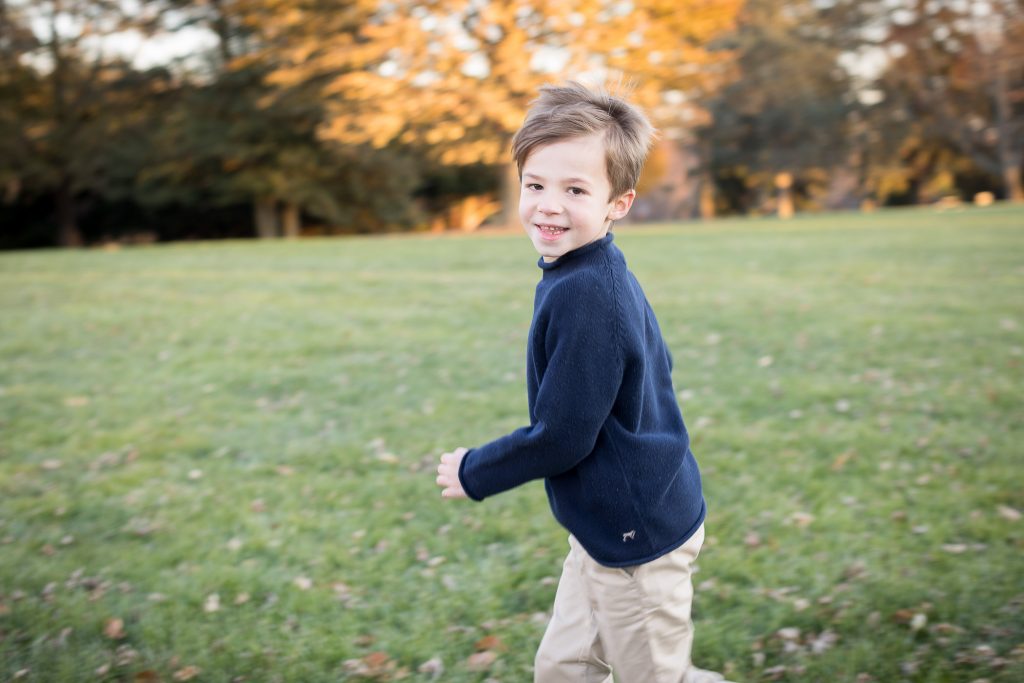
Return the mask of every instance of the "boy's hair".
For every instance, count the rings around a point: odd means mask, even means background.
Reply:
[[[523,166],[531,153],[540,146],[564,140],[603,132],[606,146],[606,172],[610,182],[612,199],[636,187],[655,131],[645,114],[637,107],[602,90],[592,90],[574,80],[560,86],[548,85],[540,87],[540,96],[532,102],[523,124],[512,140],[512,151],[521,179]]]

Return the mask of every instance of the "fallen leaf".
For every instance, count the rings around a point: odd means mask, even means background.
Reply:
[[[187,681],[197,677],[201,673],[201,669],[193,665],[189,665],[173,673],[173,679],[176,681]]]
[[[498,658],[498,654],[493,651],[484,651],[475,653],[467,658],[466,663],[467,668],[471,671],[477,672],[481,672],[489,669]]]
[[[309,590],[313,584],[312,580],[307,577],[303,576],[299,576],[294,579],[293,584],[302,591]]]
[[[956,543],[958,544],[943,544],[941,547],[943,551],[953,554],[961,554],[965,552],[968,548],[966,544]]]
[[[477,641],[474,646],[477,651],[498,650],[505,651],[507,647],[498,636],[492,634],[484,637]]]
[[[444,671],[444,667],[443,662],[440,657],[434,657],[422,663],[418,668],[418,672],[425,674],[431,674],[434,679],[440,677]]]
[[[282,476],[290,476],[295,473],[292,467],[286,465],[276,466],[275,470],[278,474]]]
[[[125,638],[127,634],[125,633],[123,619],[114,617],[107,620],[103,630],[104,635],[108,638],[116,640]]]
[[[234,605],[242,605],[247,603],[250,599],[249,593],[244,592],[237,595],[234,601]]]
[[[391,660],[387,653],[380,651],[374,651],[363,657],[363,662],[372,668],[379,668],[385,666]]]
[[[819,655],[830,649],[838,642],[839,638],[837,634],[830,630],[826,630],[815,636],[809,639],[809,643],[812,653]]]
[[[759,534],[755,532],[748,532],[744,539],[744,543],[747,547],[752,548],[756,548],[761,546],[762,540]]]
[[[256,512],[262,512],[266,511],[266,506],[265,502],[261,499],[257,499],[251,502],[250,507],[251,511]]]
[[[815,518],[812,514],[800,511],[801,512],[796,512],[789,516],[789,522],[799,528],[805,528],[813,522]]]
[[[64,399],[64,405],[70,407],[81,407],[89,404],[89,398],[84,396],[71,396]]]
[[[896,623],[909,624],[915,615],[914,611],[907,609],[899,609],[893,613],[892,618]]]
[[[55,459],[48,459],[43,461],[41,465],[44,470],[48,470],[50,471],[58,469],[62,467],[62,461]]]
[[[1022,513],[1014,508],[1004,505],[998,505],[998,514],[1005,520],[1014,522],[1020,520],[1022,516]]]
[[[157,683],[161,680],[159,674],[153,670],[144,670],[136,673],[133,678],[134,683]]]
[[[204,612],[211,613],[219,611],[220,607],[220,599],[218,593],[213,593],[206,597],[203,608]]]
[[[841,471],[846,465],[856,454],[852,449],[839,454],[834,460],[831,466],[831,471]]]

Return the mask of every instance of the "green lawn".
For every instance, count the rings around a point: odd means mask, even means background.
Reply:
[[[0,253],[0,681],[327,681],[352,680],[527,681],[568,544],[549,512],[539,481],[482,503],[443,501],[433,481],[436,456],[445,449],[479,444],[525,423],[524,350],[538,270],[530,243],[519,235],[186,244],[131,249]],[[675,357],[674,378],[705,480],[708,536],[697,577],[695,660],[738,681],[1024,681],[1024,368],[1024,209],[1003,207],[942,213],[923,210],[618,229],[617,240],[647,292]]]

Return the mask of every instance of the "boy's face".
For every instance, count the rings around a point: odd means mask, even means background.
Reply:
[[[635,190],[630,190],[610,200],[611,188],[607,174],[604,137],[601,133],[588,136],[564,139],[539,147],[530,153],[523,165],[519,211],[521,221],[536,250],[549,263],[570,251],[600,239],[606,235],[612,222],[626,216],[635,196]]]

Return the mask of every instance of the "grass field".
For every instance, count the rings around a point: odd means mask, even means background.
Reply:
[[[525,423],[524,351],[536,279],[535,254],[521,235],[174,244],[129,250],[0,253],[0,681],[527,681],[567,545],[537,482],[481,503],[442,501],[433,480],[436,456],[444,449],[479,444]],[[619,229],[616,240],[647,292],[676,360],[674,379],[705,481],[708,536],[696,580],[697,664],[726,671],[735,681],[1024,681],[1024,368],[1024,210],[998,207],[939,213],[931,210]]]

